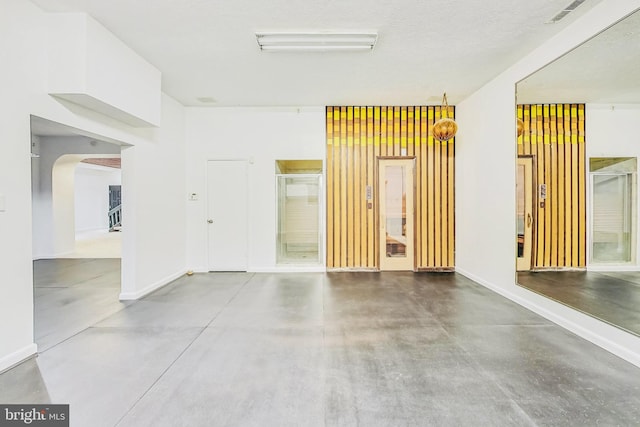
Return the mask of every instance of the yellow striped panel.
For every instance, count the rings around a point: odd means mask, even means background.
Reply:
[[[533,155],[537,166],[534,170],[534,180],[539,184],[547,184],[547,197],[544,207],[540,207],[539,199],[535,201],[537,208],[533,253],[533,268],[552,267],[586,267],[586,212],[585,129],[585,104],[538,104],[536,105],[517,105],[516,113],[524,122],[524,132],[522,142],[518,138],[518,155]]]
[[[381,107],[374,107],[374,132],[373,136],[374,140],[374,145],[379,147],[380,143],[380,134],[381,130],[380,126],[381,118]]]
[[[359,145],[361,144],[360,129],[361,124],[360,115],[360,109],[359,107],[355,107],[353,113],[353,120],[354,122],[353,127],[353,131],[354,145],[360,146]]]
[[[407,147],[407,127],[408,129],[407,116],[408,116],[406,107],[402,107],[400,113],[400,125],[401,123],[400,130],[400,144],[401,148],[406,149]],[[401,153],[397,153],[401,155]]]
[[[327,142],[328,146],[333,144],[333,108],[331,107],[327,107],[326,116],[326,124],[327,132],[326,130],[327,138]]]
[[[434,145],[434,140],[432,128],[433,127],[434,119],[435,112],[433,107],[429,107],[428,110],[428,115],[427,119],[428,127],[428,145]]]
[[[415,156],[415,172],[416,182],[412,186],[415,190],[415,269],[452,269],[454,261],[454,190],[453,183],[455,161],[453,141],[436,145],[432,133],[434,120],[442,115],[454,116],[456,110],[452,107],[447,111],[438,107],[412,106],[349,107],[326,107],[327,143],[327,266],[331,268],[375,268],[378,264],[378,229],[376,190],[377,162],[380,156],[396,157],[405,156]],[[366,200],[366,186],[372,189],[373,200]]]

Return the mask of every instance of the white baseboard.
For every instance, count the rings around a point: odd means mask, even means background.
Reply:
[[[286,265],[288,266],[264,267],[251,268],[246,271],[252,273],[276,273],[299,272],[325,272],[327,271],[326,267],[322,266],[306,266]],[[212,272],[205,267],[200,267],[198,268],[194,268],[191,270],[195,273],[207,273]]]
[[[137,300],[166,285],[180,277],[186,274],[186,269],[173,274],[166,277],[151,284],[140,290],[133,292],[121,292],[118,298],[122,301],[127,300]]]
[[[285,265],[287,266],[267,267],[259,267],[254,269],[250,269],[249,272],[256,273],[301,273],[322,272],[326,272],[326,268],[323,266],[305,266]]]
[[[518,288],[518,292],[524,295],[520,295],[488,282],[463,269],[456,268],[456,272],[505,297],[598,346],[635,365],[640,367],[640,337],[557,302],[524,288]]]
[[[34,342],[20,349],[1,358],[0,359],[0,374],[7,370],[8,370],[20,363],[36,355],[37,353],[37,346]]]
[[[602,265],[598,266],[587,266],[587,271],[594,272],[633,272],[640,271],[640,267],[636,265],[627,265],[609,266]]]
[[[33,260],[44,260],[55,259],[59,257],[55,255],[46,254],[48,255],[40,255],[36,257],[33,258]]]
[[[73,251],[67,251],[69,252],[65,252],[56,254],[47,254],[35,256],[33,256],[33,260],[48,259],[54,259],[63,258],[69,255],[73,254]]]

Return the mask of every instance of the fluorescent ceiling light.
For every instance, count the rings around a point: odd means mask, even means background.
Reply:
[[[271,33],[263,32],[261,33],[256,33],[256,38],[261,50],[268,51],[311,52],[340,51],[368,51],[372,50],[377,40],[377,33],[330,33],[326,32],[312,33]]]

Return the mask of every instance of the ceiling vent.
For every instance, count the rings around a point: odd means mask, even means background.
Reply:
[[[574,1],[564,8],[547,22],[548,23],[555,23],[561,20],[567,16],[567,15],[573,11],[583,3],[586,1],[584,0],[574,0]]]

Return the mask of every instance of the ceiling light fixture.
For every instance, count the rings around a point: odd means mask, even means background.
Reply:
[[[288,52],[316,52],[339,51],[353,52],[354,51],[371,51],[375,45],[377,40],[377,33],[372,32],[362,33],[336,32],[296,33],[257,32],[256,35],[257,42],[261,50],[265,51]]]

